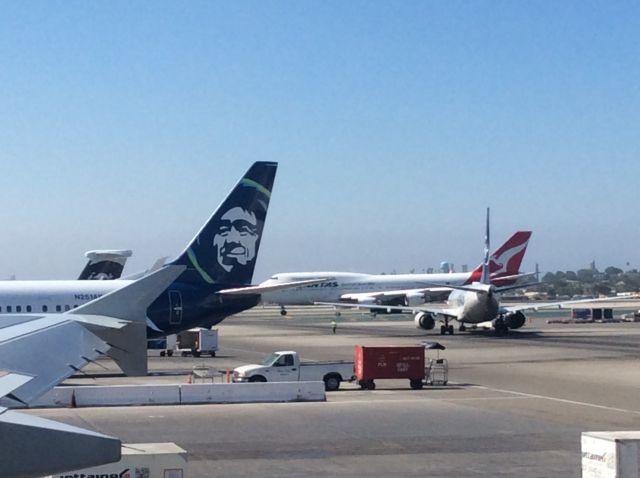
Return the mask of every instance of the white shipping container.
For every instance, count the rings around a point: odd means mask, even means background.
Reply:
[[[138,443],[136,444],[122,444],[122,457],[120,461],[110,464],[78,470],[71,471],[50,475],[45,478],[76,478],[80,477],[113,478],[187,478],[187,452],[173,443]]]
[[[614,431],[612,432],[583,432],[581,437],[582,465],[582,478],[640,478],[640,431]]]

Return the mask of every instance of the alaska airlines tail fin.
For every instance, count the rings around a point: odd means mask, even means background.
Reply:
[[[512,277],[518,275],[520,271],[520,267],[525,254],[532,231],[517,231],[501,246],[489,257],[489,271],[492,282],[496,285],[504,286],[513,284],[516,279]],[[479,281],[481,276],[482,265],[479,265],[472,273],[468,282]],[[506,277],[508,276],[513,278],[500,281],[500,277]]]
[[[184,265],[188,267],[177,280],[184,282],[217,284],[215,283],[242,285],[251,283],[277,168],[277,162],[255,162],[249,169],[184,251],[170,263],[177,265]]]
[[[85,252],[85,255],[89,260],[77,280],[112,280],[120,278],[127,260],[132,254],[132,250],[98,250]]]

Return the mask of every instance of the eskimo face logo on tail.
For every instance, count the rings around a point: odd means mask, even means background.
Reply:
[[[219,283],[232,284],[250,284],[256,262],[276,171],[277,163],[256,162],[234,188],[192,241],[182,255],[173,262],[189,267],[180,279],[186,282],[205,282],[211,284]]]
[[[258,229],[258,221],[255,214],[251,211],[246,210],[240,206],[236,206],[224,213],[221,217],[218,229],[213,239],[213,245],[216,249],[217,262],[225,271],[230,272],[236,265],[245,266],[255,259],[259,236]]]

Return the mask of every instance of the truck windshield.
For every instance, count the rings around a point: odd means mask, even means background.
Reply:
[[[265,357],[261,363],[261,365],[266,366],[271,366],[275,360],[279,357],[279,355],[275,353],[272,353]]]

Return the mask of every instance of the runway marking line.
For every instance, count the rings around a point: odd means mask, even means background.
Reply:
[[[553,397],[516,391],[500,389],[490,387],[475,385],[474,388],[478,388],[493,391],[516,395],[526,398],[536,398],[549,400],[564,403],[589,407],[624,413],[628,413],[640,415],[640,411],[626,409],[595,404],[591,403]]]

